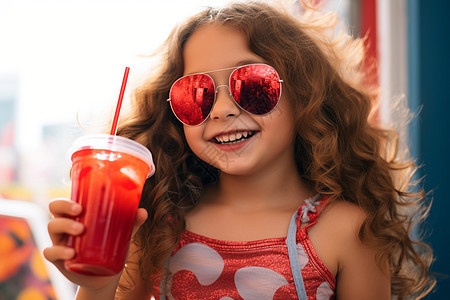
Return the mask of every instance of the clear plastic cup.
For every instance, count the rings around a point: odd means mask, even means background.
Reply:
[[[83,206],[83,213],[76,219],[85,225],[85,231],[79,236],[69,236],[67,245],[75,249],[76,255],[73,259],[65,261],[65,267],[72,271],[90,275],[106,276],[117,274],[123,269],[127,255],[133,227],[143,188],[146,178],[154,174],[155,168],[150,151],[142,145],[132,140],[120,136],[104,135],[93,135],[82,137],[75,141],[71,153],[72,170],[71,175],[72,182],[71,199]]]

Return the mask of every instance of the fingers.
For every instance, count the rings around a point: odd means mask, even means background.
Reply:
[[[53,244],[56,245],[60,245],[64,244],[68,235],[78,235],[82,233],[84,229],[84,225],[70,218],[78,216],[82,210],[82,206],[74,202],[67,199],[58,198],[53,200],[49,203],[49,209],[54,218],[49,221],[48,226],[48,231]]]
[[[81,205],[69,200],[65,199],[58,198],[53,200],[49,203],[49,209],[52,215],[55,217],[70,216],[75,217],[79,215],[82,211],[82,207]]]
[[[148,217],[148,212],[143,208],[139,208],[137,212],[135,221],[132,234],[133,235],[135,234]]]
[[[49,221],[48,226],[48,230],[50,238],[53,244],[51,247],[44,249],[43,254],[46,259],[57,267],[62,273],[66,272],[63,261],[71,259],[75,256],[75,251],[73,248],[65,246],[68,235],[79,235],[83,232],[85,228],[83,224],[72,219],[77,216],[82,212],[82,206],[67,199],[60,198],[52,200],[49,204],[49,209],[54,218]]]
[[[53,244],[58,245],[65,243],[66,238],[68,234],[76,236],[81,234],[84,230],[85,226],[81,223],[71,219],[58,217],[53,219],[49,221],[48,226],[48,231]]]
[[[43,253],[45,258],[49,261],[57,265],[58,261],[68,260],[69,259],[73,258],[75,254],[75,250],[72,248],[60,245],[56,245],[58,246],[55,246],[44,249]]]

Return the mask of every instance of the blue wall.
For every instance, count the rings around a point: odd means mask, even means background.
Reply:
[[[408,14],[408,63],[409,70],[408,87],[408,97],[411,109],[414,113],[422,106],[421,112],[410,126],[412,154],[418,159],[418,163],[423,165],[420,176],[424,178],[425,190],[431,192],[433,203],[427,226],[431,231],[428,241],[433,248],[436,258],[431,270],[448,276],[439,276],[438,287],[427,299],[450,299],[450,255],[450,198],[448,194],[450,185],[450,75],[450,0],[435,0],[431,1],[419,0],[408,0],[407,4]]]

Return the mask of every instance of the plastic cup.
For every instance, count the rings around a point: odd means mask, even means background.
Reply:
[[[154,174],[155,170],[150,151],[142,145],[132,140],[120,136],[104,135],[92,135],[82,137],[75,141],[71,153],[72,170],[71,175],[72,180],[71,199],[83,206],[83,213],[76,219],[85,225],[85,231],[79,236],[68,236],[67,245],[75,249],[76,255],[73,259],[65,260],[65,267],[72,271],[90,275],[107,276],[117,274],[123,269],[127,255],[133,227],[145,179]]]

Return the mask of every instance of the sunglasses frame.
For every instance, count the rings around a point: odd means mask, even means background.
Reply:
[[[276,69],[268,64],[262,63],[253,63],[232,67],[220,69],[204,72],[200,72],[186,75],[179,78],[173,83],[169,91],[169,97],[166,101],[170,103],[171,110],[175,117],[183,124],[187,126],[198,126],[204,123],[209,117],[217,100],[218,88],[226,86],[228,89],[229,94],[237,106],[244,111],[250,114],[259,116],[263,116],[268,114],[272,112],[278,105],[281,98],[282,92],[282,83],[284,82],[280,77]],[[269,67],[274,70],[276,74],[279,79],[280,87],[279,95],[276,103],[274,107],[269,111],[267,113],[258,115],[248,111],[241,106],[233,96],[230,89],[231,78],[235,71],[241,68],[251,66],[253,65],[260,65]],[[170,97],[172,90],[173,86],[179,81],[186,77],[193,76],[195,75],[204,75],[208,76],[211,80],[213,84],[214,90],[214,100],[210,110],[205,118],[201,123],[193,125],[187,124],[180,119],[175,112],[172,105],[172,100]],[[208,74],[218,72],[222,71],[231,70],[234,69],[230,74],[228,80],[228,84],[218,85],[217,86],[213,78]]]

